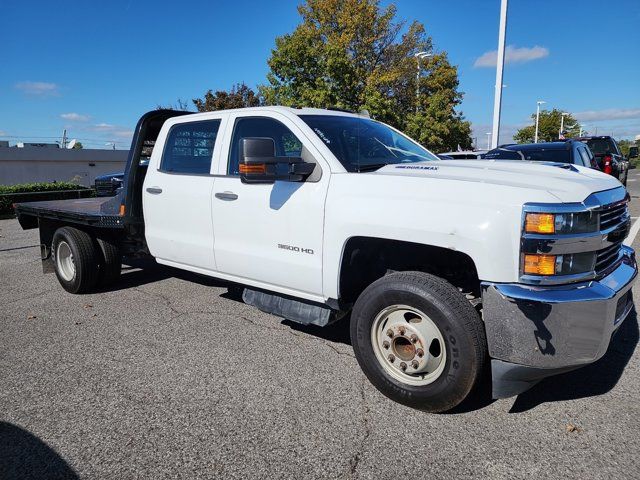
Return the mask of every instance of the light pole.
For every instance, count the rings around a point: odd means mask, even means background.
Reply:
[[[501,103],[503,84],[504,56],[505,52],[507,13],[507,8],[508,0],[501,0],[499,32],[499,38],[497,54],[496,77],[494,100],[493,125],[492,126],[493,131],[492,144],[492,148],[496,148],[498,144],[499,138],[501,107]]]
[[[560,138],[564,129],[564,117],[567,115],[569,115],[569,113],[563,112],[561,114],[561,121],[558,138]]]
[[[418,112],[419,96],[419,84],[421,69],[420,64],[420,60],[423,59],[428,58],[433,56],[433,54],[425,51],[414,54],[417,62],[416,85],[416,113]]]
[[[539,125],[540,105],[545,103],[547,102],[543,101],[540,100],[535,103],[537,104],[536,117],[535,132],[534,143],[538,143]]]
[[[486,133],[487,137],[487,149],[490,150],[491,148],[492,132],[488,132]]]

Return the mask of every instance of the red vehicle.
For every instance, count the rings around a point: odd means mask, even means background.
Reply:
[[[581,137],[577,139],[587,145],[596,158],[599,167],[602,171],[615,177],[625,186],[627,182],[629,162],[624,156],[620,150],[617,143],[613,137],[609,136],[590,136],[586,137]]]

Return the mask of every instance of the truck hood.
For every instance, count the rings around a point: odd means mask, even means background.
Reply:
[[[582,202],[592,193],[616,188],[621,185],[616,178],[599,171],[573,165],[535,162],[496,160],[444,160],[386,165],[370,174],[379,175],[423,177],[509,186],[546,191],[562,202]]]

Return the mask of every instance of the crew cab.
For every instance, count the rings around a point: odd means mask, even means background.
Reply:
[[[119,279],[122,257],[152,256],[158,263],[221,279],[243,288],[243,301],[264,311],[300,323],[324,326],[337,321],[349,321],[354,354],[367,377],[382,393],[403,404],[433,412],[446,411],[459,405],[483,380],[489,365],[494,398],[518,395],[543,378],[592,363],[606,352],[611,338],[633,307],[631,288],[638,272],[634,252],[622,243],[629,230],[628,194],[615,178],[582,166],[567,168],[533,162],[477,160],[442,160],[397,130],[355,113],[305,108],[259,107],[193,114],[163,110],[146,113],[137,124],[122,189],[115,197],[17,204],[16,211],[22,228],[39,228],[43,269],[55,272],[62,287],[70,293],[94,292]],[[149,144],[155,144],[146,164],[142,151]]]
[[[613,176],[619,180],[622,184],[626,186],[628,177],[629,161],[622,153],[617,143],[613,137],[609,136],[589,136],[576,139],[588,145],[595,156],[600,169],[604,172]]]

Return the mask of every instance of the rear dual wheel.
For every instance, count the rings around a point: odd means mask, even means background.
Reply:
[[[108,240],[96,239],[86,232],[72,227],[62,227],[54,233],[52,244],[52,254],[56,275],[63,288],[70,293],[78,294],[91,292],[98,286],[105,286],[113,282],[118,278],[121,268],[121,255],[116,245]]]
[[[401,272],[388,275],[371,284],[356,301],[351,318],[351,337],[357,360],[371,383],[386,396],[408,406],[431,412],[440,412],[450,410],[462,402],[481,379],[487,355],[486,339],[482,322],[474,308],[456,288],[441,278],[421,272]]]

